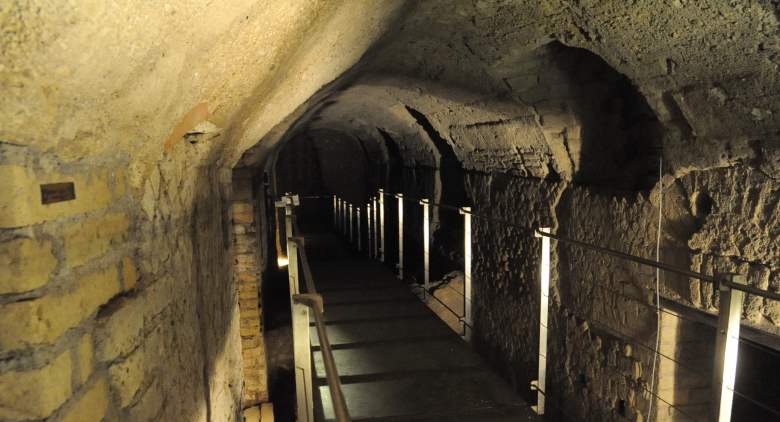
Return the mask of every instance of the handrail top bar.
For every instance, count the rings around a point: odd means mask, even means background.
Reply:
[[[674,267],[657,261],[637,256],[578,240],[573,239],[554,233],[537,229],[534,234],[538,237],[546,237],[567,243],[605,253],[614,256],[639,263],[645,265],[665,270],[679,274],[699,279],[705,281],[718,284],[723,280],[712,276]]]
[[[534,233],[539,237],[546,237],[571,244],[600,252],[620,258],[681,275],[694,278],[715,284],[717,286],[724,285],[734,289],[766,298],[780,301],[780,294],[760,289],[744,284],[734,282],[724,277],[713,276],[675,267],[661,262],[629,254],[600,246],[577,240],[568,238],[560,235],[537,229]]]
[[[293,300],[306,306],[312,308],[316,308],[321,313],[325,312],[324,311],[323,299],[320,293],[301,293],[292,295]],[[315,318],[317,317],[315,314]]]
[[[533,230],[535,237],[543,236],[601,252],[645,265],[712,283],[718,286],[722,285],[751,294],[774,300],[780,301],[780,294],[743,284],[738,284],[722,277],[712,276],[676,267],[656,261],[628,254],[622,252],[580,241],[567,238],[557,234],[549,233],[543,233],[538,230]],[[432,202],[429,204],[438,207],[458,211],[462,214],[466,214],[481,218],[482,216],[471,211],[471,207],[458,207],[440,203]],[[412,200],[419,198],[405,196],[401,193],[395,194],[379,189],[379,193]],[[508,223],[499,219],[491,218],[493,220]]]

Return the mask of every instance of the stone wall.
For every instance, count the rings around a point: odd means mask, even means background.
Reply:
[[[0,122],[0,313],[0,419],[5,420],[120,420],[237,421],[244,397],[254,393],[254,400],[263,400],[261,384],[242,376],[242,337],[238,286],[234,284],[232,255],[247,239],[232,239],[229,168],[252,146],[309,97],[355,63],[398,14],[399,2],[290,1],[265,5],[252,1],[236,1],[225,7],[209,2],[173,1],[162,4],[131,1],[123,3],[38,1],[0,4],[0,27],[5,35],[0,42]],[[41,184],[73,183],[75,199],[42,205]],[[61,198],[72,196],[66,185],[45,187]],[[237,218],[246,217],[238,206]]]
[[[173,184],[192,176],[201,182],[197,191],[172,191],[160,181],[160,170],[156,169],[141,187],[133,184],[124,166],[106,162],[103,166],[67,164],[48,154],[34,154],[30,149],[2,144],[6,159],[0,171],[1,184],[8,188],[2,204],[2,277],[0,297],[0,348],[3,362],[0,366],[0,418],[8,421],[37,419],[64,420],[140,420],[169,419],[205,420],[209,417],[229,420],[237,415],[242,376],[232,368],[241,360],[238,337],[237,299],[228,266],[229,242],[223,223],[226,212],[226,181],[211,169],[194,167],[187,173],[167,173]],[[41,184],[72,183],[75,198],[42,205]],[[189,212],[178,202],[191,200],[196,204]]]
[[[231,237],[230,179],[226,172],[252,144],[263,150],[310,130],[353,141],[348,169],[364,168],[365,181],[346,178],[356,203],[381,185],[447,198],[450,186],[463,187],[459,203],[516,223],[515,229],[475,220],[478,347],[525,392],[532,362],[536,240],[521,233],[543,223],[569,235],[652,257],[654,220],[661,193],[654,171],[659,147],[665,160],[663,260],[704,272],[737,271],[748,274],[751,285],[777,290],[778,285],[778,134],[778,8],[775,0],[594,2],[561,0],[381,2],[286,1],[269,5],[240,0],[225,8],[206,2],[68,4],[43,0],[1,4],[0,79],[0,181],[5,193],[0,205],[0,419],[91,419],[90,410],[115,419],[233,420],[242,398],[240,293],[232,277],[231,248],[244,245]],[[556,378],[560,394],[579,406],[568,411],[608,418],[636,417],[643,412],[648,357],[612,330],[617,327],[646,342],[654,335],[653,319],[633,304],[615,302],[595,284],[647,302],[655,274],[560,246],[556,247],[553,329],[560,333],[550,349],[567,362]],[[672,277],[663,279],[663,295],[711,313],[719,306],[711,285]],[[769,335],[778,333],[780,304],[748,297],[744,323]],[[441,255],[458,218],[439,226]],[[47,198],[65,200],[42,204],[41,185],[73,183],[74,200],[67,185],[44,186]],[[264,165],[251,150],[247,165]],[[346,158],[326,158],[324,168]],[[388,199],[391,223],[395,201]]]
[[[644,257],[655,257],[659,205],[662,200],[661,260],[703,273],[741,272],[757,287],[777,291],[777,218],[772,212],[778,201],[777,109],[769,104],[777,98],[777,6],[771,2],[617,2],[516,1],[467,3],[425,2],[416,5],[404,24],[345,77],[347,86],[324,95],[311,105],[312,119],[298,123],[299,130],[328,130],[390,146],[405,169],[379,185],[393,192],[438,195],[450,186],[464,187],[465,195],[450,205],[467,205],[495,220],[474,218],[475,346],[522,392],[531,397],[527,384],[536,377],[538,242],[530,231],[543,225],[568,236]],[[664,399],[697,418],[704,418],[709,387],[708,373],[714,339],[710,328],[664,317],[659,330],[653,305],[656,274],[653,270],[554,242],[551,331],[550,408],[555,400],[577,420],[645,420],[650,406],[667,420],[685,420]],[[662,273],[660,294],[696,315],[718,312],[717,293],[711,284]],[[777,303],[748,296],[743,314],[743,325],[772,336],[778,334]],[[419,216],[410,201],[405,220],[408,242],[419,242]],[[443,176],[441,157],[450,148],[462,168],[462,177]],[[682,361],[688,370],[659,357],[653,376],[654,346],[658,329],[663,352]],[[389,260],[394,263],[394,199],[388,206]],[[661,399],[646,392],[653,384]]]

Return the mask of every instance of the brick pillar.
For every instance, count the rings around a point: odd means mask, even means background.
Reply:
[[[244,388],[244,407],[268,401],[267,368],[260,302],[260,276],[257,229],[256,224],[255,200],[252,191],[251,172],[238,170],[233,173],[233,194],[231,201],[234,258],[233,263],[234,280],[238,284],[240,321],[240,334],[242,341]]]

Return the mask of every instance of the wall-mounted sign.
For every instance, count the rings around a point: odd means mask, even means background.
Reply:
[[[60,183],[44,184],[40,185],[41,191],[41,200],[42,204],[49,204],[71,200],[75,199],[75,188],[73,182]]]

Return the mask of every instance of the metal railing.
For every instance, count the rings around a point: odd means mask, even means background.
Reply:
[[[331,346],[325,325],[323,299],[316,289],[305,246],[305,240],[295,218],[294,207],[300,204],[300,198],[296,195],[287,194],[275,206],[285,209],[285,221],[287,236],[288,271],[290,287],[294,357],[296,370],[297,422],[314,422],[314,395],[312,389],[314,377],[311,367],[312,358],[309,331],[310,322],[308,310],[312,312],[318,337],[327,382],[332,402],[334,414],[337,422],[351,422]],[[302,269],[306,292],[301,294],[300,287],[299,257]]]
[[[376,197],[370,197],[365,209],[374,211],[365,213],[369,256],[385,261],[385,197],[398,199],[398,276],[404,278],[403,221],[404,202],[423,205],[423,232],[425,237],[430,237],[428,206],[460,212],[464,217],[464,256],[465,260],[464,315],[459,315],[448,306],[439,300],[448,310],[457,316],[463,325],[463,338],[469,340],[472,325],[471,272],[471,217],[488,220],[521,229],[542,240],[539,275],[540,279],[539,370],[538,379],[532,382],[532,389],[538,392],[537,405],[533,407],[538,414],[545,414],[545,401],[549,398],[545,388],[547,358],[547,324],[549,303],[551,239],[560,242],[668,272],[714,284],[720,296],[714,368],[712,374],[712,387],[718,391],[713,397],[711,418],[720,422],[730,421],[734,394],[775,415],[780,416],[779,411],[735,390],[735,381],[739,342],[744,341],[740,335],[741,314],[746,293],[767,299],[780,301],[780,293],[764,290],[748,285],[745,275],[731,274],[709,275],[567,237],[551,232],[549,228],[540,228],[532,230],[508,221],[473,212],[470,208],[432,202],[428,199],[397,193],[388,193],[380,189]],[[334,226],[353,242],[353,211],[362,208],[333,195],[333,208]],[[429,277],[429,239],[423,239],[423,265],[424,277],[423,296],[427,295],[431,285]],[[645,387],[650,395],[691,420],[695,419]],[[659,352],[658,348],[640,344],[658,356],[668,359],[684,369],[690,370],[674,359]],[[658,304],[651,305],[654,311],[668,313]],[[643,304],[637,298],[629,298]],[[596,322],[593,318],[581,317]],[[358,239],[363,233],[358,231]]]

